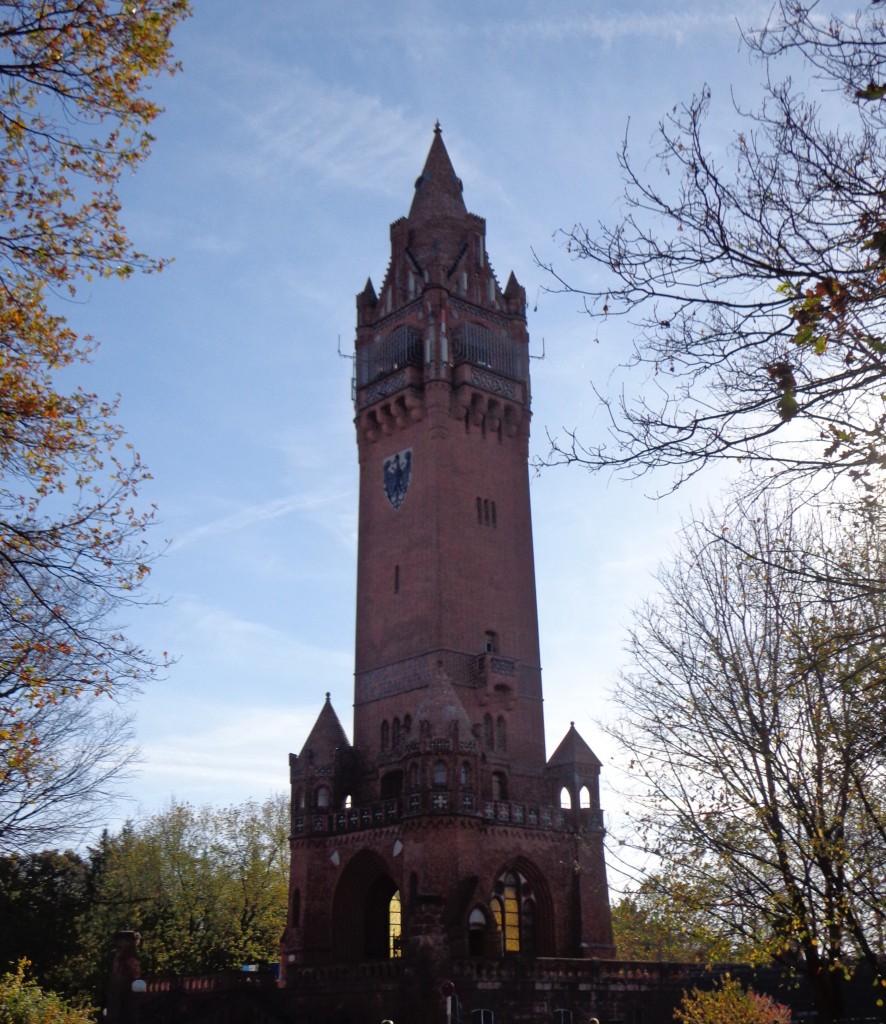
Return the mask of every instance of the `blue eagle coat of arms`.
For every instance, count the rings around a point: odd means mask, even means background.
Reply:
[[[412,461],[412,448],[395,453],[383,460],[383,480],[386,496],[395,510],[400,508],[405,498],[411,477]]]

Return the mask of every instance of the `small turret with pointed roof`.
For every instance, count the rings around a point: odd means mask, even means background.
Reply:
[[[574,722],[571,722],[569,731],[548,760],[548,767],[576,766],[599,770],[602,763],[576,729]]]
[[[599,794],[599,777],[602,763],[575,728],[575,724],[571,721],[569,731],[547,762],[547,773],[554,790],[553,797],[565,789],[569,795],[569,801],[574,813],[590,812],[588,824],[594,828],[602,828]]]
[[[350,749],[350,743],[331,702],[330,692],[327,692],[325,702],[311,731],[297,759],[299,763],[307,763],[316,767],[331,767],[335,760],[336,752],[340,749]]]

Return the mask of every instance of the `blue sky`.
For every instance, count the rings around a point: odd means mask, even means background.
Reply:
[[[533,264],[533,249],[579,283],[591,281],[589,267],[571,266],[554,236],[557,228],[619,218],[621,189],[615,155],[627,126],[639,161],[657,174],[652,137],[657,119],[707,82],[713,88],[712,144],[726,156],[734,98],[753,98],[762,72],[739,51],[736,19],[759,25],[769,7],[749,2],[736,6],[692,0],[524,0],[434,3],[194,0],[195,14],[176,36],[183,74],[156,84],[155,95],[165,107],[151,159],[123,188],[125,220],[138,246],[176,261],[159,276],[91,285],[62,310],[78,329],[94,333],[102,347],[82,381],[105,395],[121,393],[121,420],[155,476],[145,496],[161,509],[156,542],[172,541],[153,573],[152,591],[165,603],[130,616],[130,633],[147,646],[175,654],[178,663],[134,703],[144,762],[121,814],[158,808],[170,798],[225,804],[286,789],[288,751],[298,751],[328,691],[349,735],[351,731],[357,472],[348,359],[354,336],[354,297],[370,275],[377,287],[387,267],[390,222],[406,214],[438,118],[469,209],[486,218],[489,257],[502,283],[513,269],[528,294],[533,367],[533,452],[547,451],[546,433],[575,427],[590,441],[607,428],[590,392],[630,350],[627,323],[592,325],[574,297],[545,294],[546,276]],[[629,483],[572,469],[544,470],[531,481],[549,753],[572,722],[606,762],[612,754],[595,721],[605,718],[630,608],[649,591],[652,571],[672,546],[680,515],[719,490],[714,474],[661,503],[648,498],[666,479]]]

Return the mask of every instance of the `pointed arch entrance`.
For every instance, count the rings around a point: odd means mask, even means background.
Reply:
[[[356,962],[400,957],[402,921],[402,907],[399,889],[382,858],[372,851],[360,851],[345,868],[335,890],[333,901],[332,942],[334,960],[338,962]]]

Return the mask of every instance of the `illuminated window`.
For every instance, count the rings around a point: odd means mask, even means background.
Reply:
[[[499,877],[495,885],[491,905],[494,917],[502,938],[502,950],[504,954],[519,953],[533,954],[535,950],[535,905],[531,887],[526,878],[517,872],[509,871]]]
[[[583,786],[580,791],[579,800],[580,807],[587,809],[591,807],[591,800],[589,788],[587,786]]]
[[[567,788],[563,787],[560,792],[560,807],[563,809],[571,809],[572,805],[572,798]]]
[[[401,902],[399,890],[397,890],[390,899],[389,908],[389,957],[393,959],[402,957],[402,923]]]

